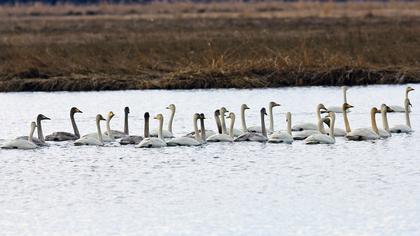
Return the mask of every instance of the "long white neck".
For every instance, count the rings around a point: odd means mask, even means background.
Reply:
[[[38,139],[43,143],[45,143],[45,141],[44,137],[41,123],[41,119],[37,119],[37,127]]]
[[[31,124],[31,127],[30,132],[28,137],[28,141],[31,142],[33,142],[33,136],[35,129],[36,126]]]
[[[109,116],[106,122],[107,136],[112,140],[114,140],[114,137],[111,130],[110,125],[111,118]]]
[[[273,110],[273,106],[270,106],[269,109],[269,131],[270,133],[274,132],[274,125]]]
[[[350,133],[351,132],[351,128],[349,122],[347,113],[347,109],[343,108],[343,116],[344,122],[346,133]]]
[[[125,112],[124,123],[124,134],[129,135],[128,119],[128,112]]]
[[[200,141],[199,129],[198,128],[197,121],[197,117],[194,117],[193,120],[194,131],[195,135],[195,139],[198,141]]]
[[[330,125],[330,129],[329,136],[330,136],[335,139],[334,131],[335,127],[335,115],[333,115],[330,119],[331,124]]]
[[[405,99],[408,99],[409,90],[407,89],[406,88],[405,95]]]
[[[163,140],[163,118],[159,120],[158,137],[158,138]]]
[[[324,121],[321,119],[319,119],[317,124],[318,128],[318,130],[319,132],[324,134],[325,132],[325,130],[323,124]]]
[[[267,137],[267,133],[265,125],[264,114],[265,113],[261,113],[261,121],[262,135],[265,137]]]
[[[241,122],[242,132],[244,132],[244,133],[248,131],[245,119],[245,109],[243,108],[241,108]]]
[[[317,106],[316,111],[316,113],[318,121],[321,120],[321,115],[320,106]]]
[[[172,133],[173,121],[176,110],[174,107],[172,110],[171,108],[171,113],[170,118],[168,124],[168,130],[171,134]]]
[[[225,119],[225,113],[223,112],[220,113],[221,115],[220,119],[221,118],[222,134],[227,134],[227,131]]]
[[[347,103],[347,91],[344,87],[343,90],[343,97],[344,101],[343,99],[344,103]]]
[[[100,125],[100,120],[98,120],[96,121],[97,131],[98,139],[100,143],[103,143],[103,139]]]
[[[385,131],[390,132],[389,129],[389,127],[387,117],[387,113],[386,108],[382,108],[384,109],[381,109],[381,115],[383,128]]]
[[[411,124],[409,114],[410,113],[409,110],[409,105],[407,102],[405,105],[405,113],[406,125],[411,128]]]
[[[379,132],[376,121],[376,113],[373,109],[371,112],[371,127],[374,132],[379,135]]]
[[[287,131],[289,135],[292,135],[292,123],[291,118],[292,120],[291,115],[291,114],[289,111],[287,114]]]
[[[234,137],[234,129],[235,117],[233,117],[235,116],[231,117],[230,128],[229,133],[230,137],[234,138],[232,137]]]
[[[201,137],[203,142],[207,142],[206,141],[207,136],[206,138],[206,132],[205,128],[204,119],[200,119],[201,129]]]

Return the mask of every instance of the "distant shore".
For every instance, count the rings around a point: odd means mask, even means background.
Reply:
[[[308,2],[290,3],[240,3],[230,2],[206,4],[160,3],[145,5],[109,5],[105,4],[86,6],[60,5],[56,6],[37,5],[3,6],[0,10],[0,92],[25,91],[77,91],[143,89],[256,88],[296,86],[325,86],[420,83],[420,3],[312,3]]]

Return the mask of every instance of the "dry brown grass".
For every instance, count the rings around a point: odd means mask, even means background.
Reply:
[[[420,73],[420,16],[420,3],[398,3],[383,4],[373,3],[328,4],[310,3],[246,3],[191,4],[183,3],[169,4],[160,3],[147,5],[48,6],[41,5],[0,7],[0,91],[45,90],[88,90],[111,89],[162,88],[264,87],[298,85],[327,85],[418,82]]]

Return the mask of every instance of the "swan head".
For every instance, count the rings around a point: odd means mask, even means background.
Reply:
[[[245,110],[250,109],[246,104],[242,104],[241,106],[241,110]]]
[[[204,113],[201,113],[200,115],[200,119],[204,120],[205,118],[206,120]]]
[[[214,115],[216,116],[220,116],[220,111],[218,108],[216,111],[215,109]]]
[[[269,104],[269,107],[272,107],[270,108],[274,107],[281,106],[281,105],[273,101],[272,100]]]
[[[74,114],[75,113],[84,113],[76,107],[72,107],[70,111],[70,113]]]
[[[111,120],[115,115],[111,110],[108,114],[108,119]]]
[[[394,110],[385,104],[382,104],[381,107],[380,112],[378,109],[378,113],[385,112],[394,112]]]
[[[35,129],[37,127],[36,122],[31,122],[31,129]]]
[[[172,111],[175,111],[176,110],[176,106],[174,104],[171,104],[165,108],[168,109]]]
[[[144,114],[144,118],[147,119],[151,118],[150,117],[150,116],[149,112],[145,112]]]
[[[263,107],[262,109],[261,107],[260,113],[263,115],[267,115],[266,109]]]
[[[335,112],[330,111],[331,112],[327,112],[329,113],[324,117],[326,118],[335,119]]]
[[[325,113],[328,112],[327,108],[322,104],[318,104],[317,108],[320,112],[321,110],[321,113]]]
[[[379,111],[376,107],[372,107],[371,110],[371,114],[375,114],[380,112],[377,111]]]
[[[193,116],[193,120],[195,121],[199,119],[200,119],[200,114],[199,113],[195,113]]]
[[[415,90],[415,89],[409,86],[406,88],[407,93],[408,92],[410,92]]]
[[[347,110],[354,107],[353,105],[347,103],[343,103],[342,108],[343,110]]]
[[[231,111],[227,117],[229,120],[229,118],[233,120],[235,119],[235,114],[232,112]]]
[[[129,114],[130,112],[130,110],[128,106],[124,108],[124,110],[125,114]]]
[[[228,111],[225,107],[221,107],[223,108],[220,108],[220,114],[224,115],[227,111],[228,113]]]
[[[104,117],[100,114],[99,113],[96,117],[96,121],[98,122],[102,120],[103,121],[105,121]]]
[[[161,114],[159,114],[155,116],[154,119],[161,121],[163,120],[163,115]]]
[[[37,120],[51,120],[51,119],[42,114],[40,114],[37,116]]]

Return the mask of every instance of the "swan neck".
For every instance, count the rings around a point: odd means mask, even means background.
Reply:
[[[292,135],[292,126],[291,115],[288,115],[287,127],[287,131],[289,135]]]
[[[70,115],[70,117],[74,133],[74,135],[78,138],[80,138],[80,134],[76,123],[75,121],[74,114],[76,113],[71,112]]]
[[[346,133],[350,133],[351,131],[351,129],[348,118],[347,111],[346,109],[343,109],[343,115],[344,123],[346,131]]]
[[[35,130],[35,126],[32,126],[32,123],[31,126],[30,132],[28,137],[28,141],[31,142],[33,142],[33,135]]]
[[[267,131],[265,125],[264,115],[265,114],[261,113],[261,121],[262,135],[265,137],[267,137]]]
[[[108,132],[107,136],[112,140],[114,139],[114,137],[110,127],[110,124],[111,118],[109,118],[106,120],[106,124],[107,134]]]
[[[195,136],[195,138],[198,142],[200,139],[199,131],[198,128],[197,123],[197,119],[195,116],[193,119],[193,124]]]
[[[317,107],[316,113],[318,120],[321,120],[321,114],[320,107]]]
[[[145,118],[144,127],[144,138],[148,138],[149,136],[149,118],[147,118],[149,117]]]
[[[216,113],[214,116],[216,123],[219,135],[220,134],[222,134],[222,127],[221,122],[220,115],[216,115]]]
[[[45,143],[45,141],[44,137],[41,123],[41,119],[37,119],[37,127],[38,139],[43,143]]]
[[[372,129],[375,133],[379,135],[379,132],[376,121],[376,112],[372,110],[371,113],[371,123]]]
[[[172,133],[173,121],[175,113],[175,109],[174,107],[171,111],[170,120],[169,118],[168,126],[168,130],[171,134]]]
[[[329,135],[334,139],[335,139],[335,133],[334,135],[335,127],[335,116],[331,117],[331,122]]]
[[[227,131],[225,119],[225,114],[223,113],[221,113],[221,122],[222,134],[227,134]]]
[[[232,137],[234,137],[234,129],[235,117],[231,117],[230,128],[229,133],[230,137],[234,138]]]
[[[163,118],[159,120],[159,125],[158,134],[158,138],[163,140]]]
[[[274,132],[274,125],[273,112],[273,108],[271,105],[269,108],[269,131],[270,133]]]
[[[124,119],[124,134],[129,135],[128,119],[128,114],[126,111]]]
[[[205,128],[204,119],[200,119],[201,129],[201,137],[203,142],[207,141],[206,140],[206,132]]]
[[[241,109],[241,122],[242,132],[244,132],[244,133],[248,131],[245,119],[245,109]]]
[[[98,120],[96,121],[97,131],[98,139],[100,143],[103,143],[103,138],[100,125],[100,120]]]
[[[387,111],[384,109],[382,109],[381,114],[382,121],[383,127],[384,130],[388,132],[389,132],[389,126],[387,118]]]
[[[407,103],[405,106],[405,113],[406,125],[411,128],[410,116],[409,113],[410,113],[409,110],[409,106]]]

